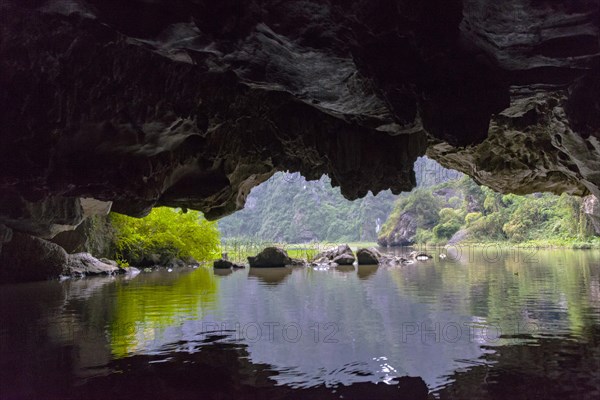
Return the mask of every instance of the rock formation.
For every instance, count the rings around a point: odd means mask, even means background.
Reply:
[[[11,240],[3,245],[0,255],[0,282],[18,282],[42,280],[50,278],[55,278],[62,274],[68,260],[68,255],[60,246],[42,239],[18,232],[13,232]]]
[[[418,223],[416,216],[412,212],[408,211],[402,213],[399,217],[391,232],[387,235],[378,238],[378,244],[381,246],[404,246],[413,245],[417,231]]]
[[[356,261],[354,254],[349,245],[345,244],[333,247],[317,254],[313,259],[314,262],[319,261],[318,264],[329,263],[334,263],[338,265],[351,265]]]
[[[99,260],[88,253],[77,253],[73,254],[69,254],[66,265],[62,273],[71,276],[103,275],[111,275],[123,272],[125,272],[118,267],[116,262],[104,259]]]
[[[277,247],[267,247],[255,256],[248,257],[249,267],[262,268],[283,267],[287,265],[292,265],[292,260],[284,249]]]
[[[290,0],[222,0],[4,0],[0,6],[0,223],[14,230],[46,238],[76,227],[86,216],[86,199],[91,199],[128,215],[143,216],[154,205],[182,206],[201,210],[211,220],[242,208],[249,190],[280,170],[298,171],[311,180],[327,174],[349,200],[390,188],[396,193],[410,189],[416,184],[412,167],[416,157],[424,154],[499,191],[521,193],[547,191],[600,196],[600,64],[598,0],[509,0],[500,2],[489,0]]]
[[[372,248],[364,248],[358,249],[356,253],[357,261],[359,265],[375,265],[379,264],[382,258],[382,254],[375,248],[371,247]]]

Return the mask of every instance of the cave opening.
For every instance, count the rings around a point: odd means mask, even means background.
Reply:
[[[598,0],[557,1],[425,0],[221,0],[2,0],[0,8],[0,399],[154,398],[399,399],[597,398],[600,351],[600,7]]]

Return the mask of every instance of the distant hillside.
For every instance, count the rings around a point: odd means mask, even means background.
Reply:
[[[374,197],[371,193],[364,198],[353,201],[346,200],[341,194],[339,188],[332,188],[330,179],[326,176],[317,181],[307,181],[298,173],[277,173],[268,181],[253,189],[248,198],[244,209],[219,221],[219,228],[223,238],[257,238],[261,240],[294,243],[313,241],[335,241],[339,242],[366,241],[375,241],[383,224],[387,219],[398,197],[387,190]],[[415,173],[418,186],[428,187],[446,181],[460,178],[462,174],[442,168],[439,164],[426,158],[420,158],[415,165]]]
[[[383,192],[376,196],[369,194],[364,198],[352,202],[344,199],[338,188],[332,188],[329,177],[323,177],[317,181],[307,181],[299,174],[277,173],[268,181],[253,189],[248,198],[244,209],[219,221],[219,228],[223,238],[242,238],[255,237],[261,240],[294,243],[314,241],[375,241],[379,229],[390,213],[396,198],[390,191]]]

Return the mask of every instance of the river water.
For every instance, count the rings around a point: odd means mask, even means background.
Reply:
[[[0,286],[0,399],[93,398],[290,398],[528,398],[595,399],[600,395],[600,252],[588,250],[519,250],[498,247],[476,248],[445,249],[447,256],[400,267],[361,266],[326,269],[300,268],[256,269],[221,272],[208,267],[143,273],[135,275]]]

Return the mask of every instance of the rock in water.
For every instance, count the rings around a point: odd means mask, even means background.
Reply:
[[[67,262],[67,253],[60,246],[43,239],[37,238],[21,232],[13,232],[11,240],[3,245],[0,255],[0,282],[19,282],[43,280],[53,278],[58,278],[61,274]]]
[[[248,257],[248,261],[251,267],[264,268],[277,267],[281,267],[292,264],[292,260],[284,249],[276,247],[267,247],[257,255],[253,257]]]
[[[419,260],[420,261],[424,261],[429,259],[433,257],[432,256],[424,252],[418,251],[414,251],[409,254],[411,259]]]
[[[238,269],[245,268],[245,266],[243,265],[234,263],[228,260],[228,259],[223,258],[221,259],[215,260],[213,263],[213,267],[216,269],[232,269],[230,268]]]
[[[333,262],[339,265],[351,265],[355,262],[355,258],[353,254],[349,254],[345,253],[347,254],[341,254],[333,259]]]
[[[306,260],[298,258],[291,258],[291,262],[290,265],[297,267],[303,267],[307,265],[307,264]]]
[[[74,254],[68,255],[66,265],[63,271],[63,275],[81,276],[92,275],[110,275],[122,272],[125,272],[119,268],[114,261],[103,259],[109,262],[97,259],[88,253],[78,253]]]
[[[318,254],[314,257],[314,261],[320,264],[333,262],[339,265],[352,265],[355,260],[355,256],[350,247],[346,243],[329,249],[322,252]]]
[[[372,248],[362,248],[357,251],[357,259],[359,265],[372,265],[379,264],[379,260],[380,260],[382,256],[380,252],[376,248],[370,247]]]
[[[220,258],[222,259],[215,260],[213,263],[213,268],[218,269],[231,269],[229,268],[233,267],[233,263],[231,261]]]

